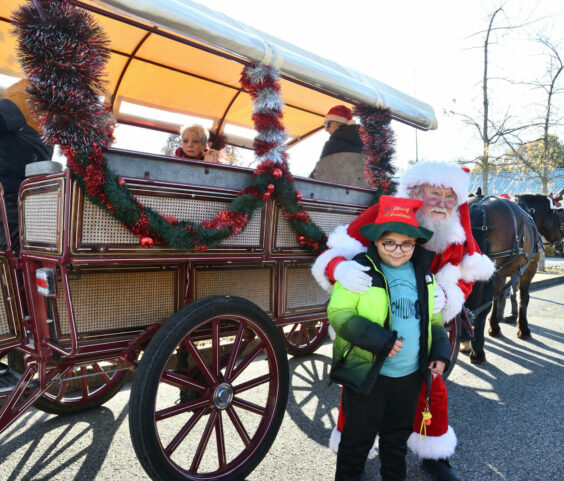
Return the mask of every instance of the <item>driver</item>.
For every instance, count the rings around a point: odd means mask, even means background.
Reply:
[[[421,162],[408,169],[400,179],[397,196],[423,200],[423,205],[416,214],[420,225],[434,232],[433,237],[423,246],[436,253],[430,270],[435,274],[438,287],[435,291],[435,310],[441,310],[443,319],[447,325],[461,310],[476,281],[486,280],[493,274],[495,267],[492,261],[481,253],[472,235],[467,200],[469,177],[468,172],[456,165],[443,162]],[[369,241],[362,236],[358,229],[376,217],[380,205],[376,204],[363,212],[349,226],[340,226],[329,236],[328,245],[329,249],[320,255],[312,267],[312,274],[323,288],[330,291],[332,282],[337,281],[350,291],[362,293],[371,286],[371,278],[366,272],[367,268],[350,259],[359,253],[366,251]],[[454,453],[457,441],[455,433],[448,423],[446,392],[441,377],[437,376],[432,383],[431,396],[431,424],[426,427],[426,436],[420,435],[421,417],[426,401],[424,384],[420,394],[413,432],[408,441],[408,447],[423,459],[422,467],[440,481],[461,479],[448,460]],[[332,450],[337,451],[342,429],[346,421],[340,406],[338,422],[331,435],[330,446]]]

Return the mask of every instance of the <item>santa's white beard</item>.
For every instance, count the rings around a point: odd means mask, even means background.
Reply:
[[[458,210],[454,210],[453,214],[447,215],[446,219],[435,219],[422,215],[418,212],[416,213],[416,217],[420,225],[434,232],[430,240],[423,244],[423,247],[434,252],[441,253],[460,236],[461,225]]]

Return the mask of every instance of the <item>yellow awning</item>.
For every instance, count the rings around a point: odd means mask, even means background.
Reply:
[[[209,119],[217,123],[253,128],[249,95],[240,89],[239,79],[245,63],[269,59],[279,65],[283,78],[284,124],[290,137],[297,140],[321,128],[325,113],[338,102],[352,107],[360,103],[388,107],[396,119],[424,129],[435,128],[436,121],[432,107],[356,72],[350,72],[332,63],[241,24],[191,1],[166,2],[153,0],[111,0],[103,2],[94,1],[72,2],[91,11],[110,39],[111,57],[106,69],[107,101],[112,107],[115,118],[139,125],[147,124],[143,119],[126,116],[119,110],[123,101],[141,105]],[[9,20],[12,11],[25,2],[18,0],[0,0],[0,73],[23,77],[16,55],[16,43]],[[151,125],[172,131],[170,125],[153,121]]]

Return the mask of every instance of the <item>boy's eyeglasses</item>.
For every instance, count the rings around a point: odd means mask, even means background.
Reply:
[[[328,129],[330,125],[330,122],[327,122],[323,124],[324,129]]]
[[[399,247],[402,253],[407,253],[412,252],[415,246],[415,243],[408,242],[404,242],[400,244],[398,244],[393,241],[384,241],[380,243],[383,247],[386,252],[394,252]]]

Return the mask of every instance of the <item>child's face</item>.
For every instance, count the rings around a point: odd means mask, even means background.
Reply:
[[[385,232],[378,240],[374,242],[381,260],[387,265],[396,267],[404,264],[409,261],[413,254],[416,240],[417,239],[403,234],[392,232]]]
[[[188,130],[183,133],[182,139],[182,149],[186,155],[190,157],[197,158],[203,154],[204,148],[201,137],[196,133]]]

